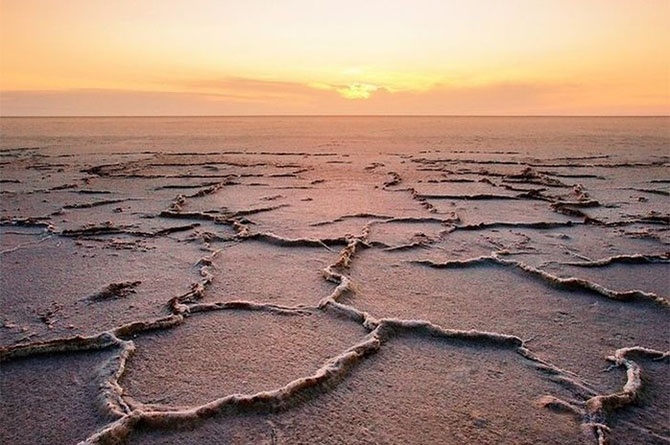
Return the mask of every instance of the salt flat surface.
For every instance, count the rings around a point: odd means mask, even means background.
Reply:
[[[670,294],[670,216],[666,119],[470,120],[462,118],[339,118],[223,119],[194,120],[2,120],[0,235],[0,442],[16,444],[49,443],[123,444],[279,443],[447,443],[651,443],[670,443],[668,366]]]

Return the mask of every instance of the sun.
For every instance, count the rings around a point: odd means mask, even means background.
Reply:
[[[379,88],[377,85],[361,83],[353,83],[355,84],[350,84],[344,87],[338,88],[336,90],[341,96],[347,99],[356,100],[365,99],[369,99],[373,93],[379,90]]]

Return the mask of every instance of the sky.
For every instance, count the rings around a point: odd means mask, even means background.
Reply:
[[[343,0],[339,1],[289,0],[0,0],[0,116],[180,115],[670,115],[670,0]]]

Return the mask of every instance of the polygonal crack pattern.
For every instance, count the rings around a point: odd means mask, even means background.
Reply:
[[[453,158],[437,153],[375,155],[295,152],[156,153],[61,156],[39,148],[2,150],[3,197],[0,215],[2,273],[0,442],[16,444],[51,443],[115,444],[298,443],[530,443],[668,443],[668,280],[670,257],[668,250],[667,182],[647,178],[667,176],[667,161],[624,163],[610,156],[525,159],[512,153],[461,152]]]

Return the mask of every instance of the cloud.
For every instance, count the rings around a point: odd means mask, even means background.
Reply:
[[[472,115],[664,115],[670,114],[670,104],[662,98],[638,99],[625,104],[611,103],[606,95],[599,99],[587,87],[575,85],[515,83],[486,85],[466,88],[443,85],[424,91],[393,91],[380,85],[358,83],[346,84],[312,83],[308,84],[232,77],[218,80],[192,80],[173,85],[186,91],[171,92],[100,89],[77,89],[58,91],[0,91],[0,116],[50,116],[185,115]]]
[[[231,112],[244,112],[252,113],[255,107],[253,104],[245,106],[248,102],[245,98],[234,95],[222,95],[214,97],[190,93],[139,91],[116,89],[73,89],[58,91],[6,91],[0,93],[0,115],[7,116],[124,116],[174,115],[227,114]]]
[[[269,98],[280,97],[284,97],[288,95],[304,95],[309,94],[310,88],[306,85],[295,82],[268,80],[238,77],[227,77],[223,78],[188,80],[168,83],[169,86],[181,91],[219,95],[225,95],[232,94],[240,98],[253,98],[264,97]]]
[[[322,82],[304,83],[257,79],[238,77],[226,77],[219,79],[191,80],[173,83],[174,87],[197,93],[216,95],[234,95],[239,98],[256,99],[268,99],[294,97],[323,97],[317,91],[330,91],[335,92],[345,99],[369,99],[373,93],[385,87],[369,83],[362,83],[334,84]]]

